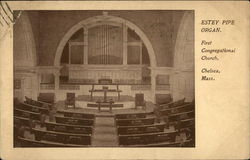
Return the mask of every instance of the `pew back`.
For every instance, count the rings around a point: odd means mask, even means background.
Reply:
[[[185,102],[185,98],[184,98],[182,99],[181,99],[177,101],[172,102],[164,104],[162,104],[160,105],[162,109],[175,107],[180,106],[184,104],[188,104],[186,103]]]
[[[92,119],[74,118],[70,117],[65,117],[55,116],[56,122],[56,123],[67,124],[75,125],[88,126],[93,126],[94,124],[94,120]]]
[[[45,140],[38,141],[24,138],[20,137],[18,137],[19,141],[21,145],[21,147],[33,147],[31,148],[36,147],[85,147],[89,145],[84,145],[70,144],[66,144],[54,142],[44,141]]]
[[[72,134],[60,132],[48,131],[37,129],[33,129],[35,136],[35,140],[40,141],[40,140],[44,140],[49,141],[62,143],[69,144],[86,145],[90,145],[91,143],[91,135],[89,134]]]
[[[92,129],[93,131],[92,127],[88,126],[80,126],[76,125],[60,124],[52,122],[45,122],[46,127],[48,131],[52,131],[61,132],[69,133],[88,134],[92,134]]]
[[[128,135],[119,135],[119,145],[128,145],[145,144],[157,143],[164,142],[175,142],[175,138],[178,132],[176,131],[172,131],[174,132],[170,132],[166,133],[167,132],[153,133],[138,134]]]
[[[65,111],[58,111],[58,113],[62,113],[64,116],[65,117],[79,118],[88,119],[94,119],[95,117],[95,115],[94,114],[80,113],[71,112]]]
[[[132,114],[117,114],[115,115],[115,119],[129,119],[142,118],[146,118],[146,117],[148,113],[134,113]]]
[[[182,120],[192,118],[194,117],[194,111],[192,111],[194,110],[190,111],[178,113],[168,115],[169,119],[169,122],[177,122],[178,120]]]
[[[161,112],[161,115],[167,115],[177,113],[190,111],[194,110],[194,105],[190,104],[186,104],[176,107],[163,109],[159,112]]]
[[[49,110],[48,112],[48,108],[40,107],[32,105],[25,103],[19,103],[19,104],[15,106],[15,108],[28,111],[39,113],[43,113],[41,112],[48,114]]]
[[[40,101],[37,101],[32,99],[25,96],[26,101],[24,102],[28,104],[37,106],[47,108],[49,106],[53,106],[51,105],[53,104]]]
[[[129,119],[116,119],[116,125],[119,126],[131,126],[146,125],[152,125],[155,121],[155,117],[148,117],[150,118],[145,118]]]
[[[164,128],[166,124],[164,123],[160,124],[147,125],[137,126],[121,126],[117,127],[117,131],[118,135],[121,135],[136,134],[148,133],[163,132],[164,130]]]
[[[28,111],[23,110],[15,108],[14,111],[14,116],[26,118],[29,118],[30,119],[39,121],[41,118],[41,117],[40,113],[39,113]]]

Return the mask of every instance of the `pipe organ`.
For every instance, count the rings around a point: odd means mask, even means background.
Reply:
[[[95,27],[90,28],[88,31],[89,35],[88,36],[88,63],[91,64],[105,64],[103,65],[112,64],[122,64],[123,42],[122,28],[123,27],[104,24],[105,25],[99,25]]]
[[[132,41],[128,41],[129,38],[128,29],[124,24],[113,23],[109,22],[100,22],[92,26],[84,26],[84,28],[78,35],[74,35],[75,37],[84,35],[84,37],[82,41],[69,40],[69,56],[70,62],[67,68],[69,82],[76,83],[81,83],[86,84],[93,83],[97,83],[99,78],[100,79],[104,78],[108,79],[112,79],[112,83],[123,84],[141,84],[143,80],[143,76],[142,69],[143,67],[141,59],[142,55],[142,43],[140,39],[137,39]]]

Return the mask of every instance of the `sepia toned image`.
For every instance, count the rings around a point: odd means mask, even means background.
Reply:
[[[195,99],[194,48],[194,10],[51,10],[17,10],[13,12],[18,18],[13,26],[13,86],[14,90],[13,117],[13,147],[139,147],[196,147],[195,140]]]

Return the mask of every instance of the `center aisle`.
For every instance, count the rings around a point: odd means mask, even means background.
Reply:
[[[101,117],[96,117],[94,131],[92,139],[92,146],[95,147],[111,147],[118,146],[117,135],[115,126],[114,117],[112,116],[105,116]]]

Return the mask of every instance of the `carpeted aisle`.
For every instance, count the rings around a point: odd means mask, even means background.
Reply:
[[[96,117],[96,119],[93,136],[92,137],[92,146],[97,147],[111,147],[118,146],[117,135],[114,121],[114,117],[110,117],[106,116],[108,117]]]

